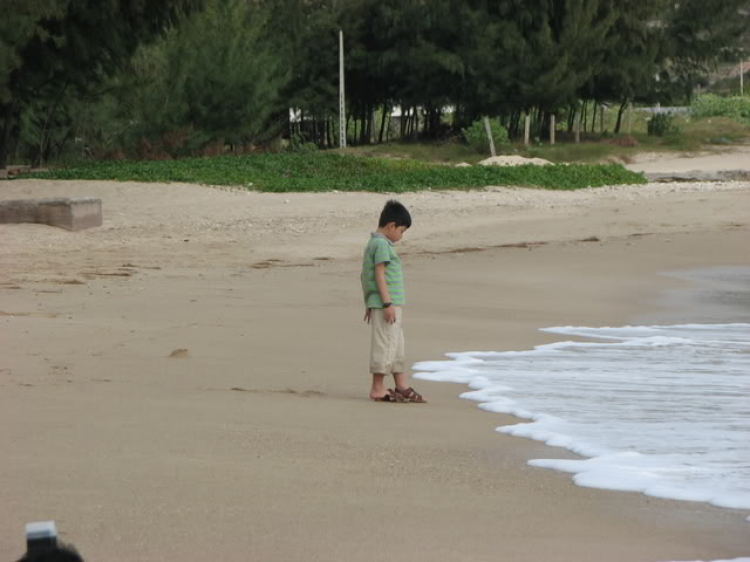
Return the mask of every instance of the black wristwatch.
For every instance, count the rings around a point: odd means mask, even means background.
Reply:
[[[391,302],[387,302],[383,303],[383,309],[391,307],[393,303]]]

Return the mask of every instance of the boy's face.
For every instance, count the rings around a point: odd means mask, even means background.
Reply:
[[[401,240],[408,227],[404,226],[395,226],[395,222],[391,222],[386,225],[384,229],[384,234],[389,241],[396,243]]]

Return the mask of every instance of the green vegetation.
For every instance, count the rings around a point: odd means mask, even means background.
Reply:
[[[715,95],[705,95],[699,97],[692,102],[690,109],[691,115],[696,118],[724,117],[745,123],[750,125],[750,97],[742,97],[738,96],[730,97],[723,97]]]
[[[653,116],[648,123],[648,134],[652,136],[657,136],[662,137],[669,134],[675,134],[679,132],[679,130],[675,122],[675,118],[673,115],[666,113],[660,113]]]
[[[99,0],[9,0],[3,3],[3,16],[0,20],[0,168],[5,167],[8,154],[17,146],[19,132],[18,125],[24,121],[34,120],[44,124],[40,136],[28,148],[38,155],[51,153],[53,146],[49,141],[51,128],[58,129],[55,134],[69,140],[75,132],[74,107],[92,96],[98,87],[119,73],[125,77],[130,58],[140,46],[158,38],[182,16],[202,7],[201,0],[174,0],[167,2],[108,2],[105,6]]]
[[[116,119],[125,129],[121,136],[124,146],[134,147],[134,155],[143,158],[185,157],[203,149],[218,151],[226,144],[241,144],[257,138],[266,129],[268,121],[279,108],[281,88],[288,83],[287,70],[272,52],[276,46],[263,34],[269,15],[245,0],[223,0],[219,2],[209,2],[204,10],[181,22],[180,26],[171,30],[161,42],[140,48],[132,60],[131,82],[116,91],[116,107],[128,109]],[[218,139],[221,147],[214,146]]]
[[[276,192],[347,191],[402,192],[430,189],[464,189],[491,186],[522,186],[564,190],[620,184],[636,184],[645,183],[643,176],[629,171],[618,165],[572,165],[493,167],[476,166],[465,168],[433,164],[416,160],[371,158],[335,154],[330,152],[265,154],[141,162],[125,161],[87,162],[66,168],[28,174],[21,176],[48,179],[77,179],[138,181],[149,182],[184,182],[214,185],[235,185],[255,190]]]
[[[483,154],[488,154],[490,150],[485,124],[481,119],[475,122],[470,126],[462,131],[462,135],[471,148],[477,152]],[[496,150],[502,152],[504,145],[509,144],[509,140],[507,130],[495,120],[490,121],[490,129]]]

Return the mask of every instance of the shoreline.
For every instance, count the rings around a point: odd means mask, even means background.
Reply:
[[[0,518],[0,556],[20,556],[24,522],[56,518],[62,539],[76,544],[86,559],[110,557],[119,560],[229,558],[408,560],[426,559],[605,561],[718,559],[746,556],[750,550],[745,519],[724,509],[575,486],[567,475],[525,466],[528,458],[566,456],[562,450],[494,433],[494,425],[448,385],[418,382],[430,405],[383,405],[366,401],[366,328],[361,323],[357,257],[386,195],[360,194],[238,194],[197,186],[148,186],[102,182],[13,182],[0,196],[96,193],[104,198],[105,227],[75,234],[36,225],[0,226],[4,271],[0,280],[0,335],[8,351],[0,372],[0,447],[11,460],[0,474],[0,503],[9,507]],[[661,186],[568,193],[518,190],[408,194],[398,197],[414,210],[415,227],[401,248],[407,276],[407,352],[410,362],[437,359],[451,349],[516,349],[560,339],[537,329],[558,324],[624,324],[636,314],[664,311],[657,292],[686,282],[658,276],[658,271],[745,264],[750,183],[722,186]],[[544,246],[498,246],[545,240]]]
[[[728,267],[724,266],[658,273],[657,275],[689,284],[685,286],[678,284],[655,291],[661,311],[635,315],[624,325],[609,322],[603,325],[585,326],[586,331],[637,327],[664,328],[695,325],[750,326],[750,267]],[[451,362],[454,355],[478,355],[510,352],[509,365],[514,368],[513,358],[515,354],[531,355],[539,345],[500,351],[488,349],[476,350],[450,350],[441,360],[425,361],[415,372],[415,377],[421,380],[448,383],[459,386],[458,396],[472,403],[481,411],[512,417],[513,421],[501,427],[509,429],[535,423],[536,417],[521,417],[505,412],[506,404],[501,402],[498,410],[492,405],[493,400],[506,398],[520,400],[519,408],[526,409],[517,392],[506,395],[502,390],[482,396],[484,386],[472,386],[465,377],[473,379],[481,374],[461,375],[462,364]],[[620,489],[609,476],[608,484],[576,484],[603,490],[619,490],[654,497],[701,503],[728,509],[750,523],[750,508],[728,507],[708,501],[685,499],[691,493],[688,487],[675,492],[678,496],[650,495],[647,491]],[[557,327],[549,326],[539,329],[540,333],[553,335],[553,344],[563,342],[592,342],[606,345],[610,340],[606,337],[564,334],[572,328],[575,332],[583,327],[567,325]],[[561,449],[570,454],[574,462],[598,457],[594,453],[583,455],[577,451],[578,442],[574,441],[571,445],[554,445],[549,443],[550,436],[543,427],[538,430],[543,435],[531,437],[526,430],[517,435],[514,431],[501,431],[520,438],[540,442],[553,449]],[[544,465],[549,463],[542,459],[531,459],[529,464],[566,474],[572,479],[585,472],[584,466],[563,468]],[[498,390],[506,384],[499,378],[491,378],[490,386],[499,385]],[[544,409],[535,409],[534,415],[556,415]],[[490,374],[498,375],[499,364],[493,363]],[[519,378],[513,378],[509,385],[524,384]],[[569,435],[553,434],[569,440]],[[459,371],[453,375],[454,368]]]

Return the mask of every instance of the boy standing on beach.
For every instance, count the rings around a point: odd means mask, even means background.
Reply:
[[[411,225],[411,217],[407,209],[398,201],[389,200],[381,213],[377,230],[373,233],[365,249],[361,277],[366,310],[364,320],[372,325],[370,368],[372,379],[370,398],[376,401],[425,403],[424,398],[408,385],[404,365],[404,340],[402,326],[403,307],[405,300],[401,261],[394,249],[394,244],[400,240]],[[384,380],[388,374],[394,377],[395,389],[385,389]]]

